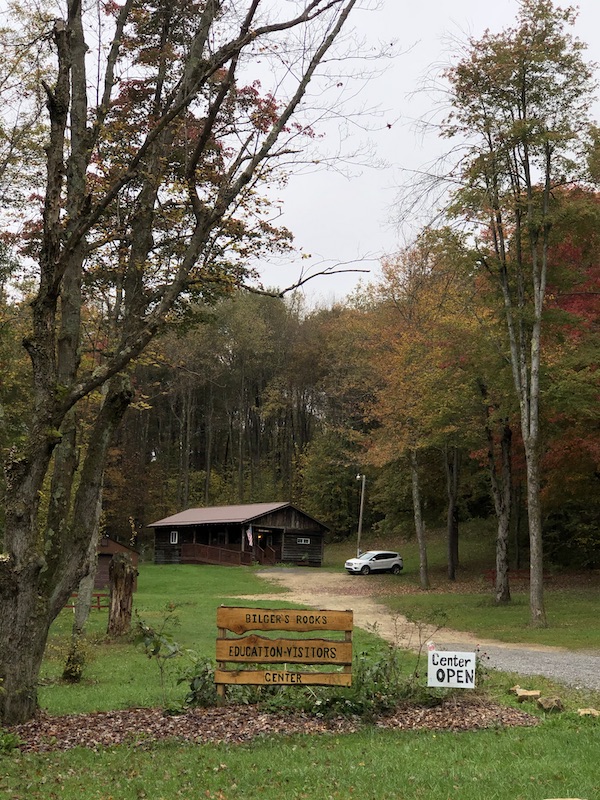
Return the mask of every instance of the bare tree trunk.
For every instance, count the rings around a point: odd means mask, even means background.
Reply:
[[[95,579],[97,568],[97,535],[90,540],[90,546],[88,552],[87,564],[89,571],[80,581],[77,590],[77,596],[74,603],[74,618],[69,651],[62,674],[63,679],[75,683],[81,680],[85,663],[85,652],[82,646],[82,642],[90,612]],[[100,497],[98,505],[100,507]]]
[[[515,565],[517,569],[521,568],[521,532],[522,510],[522,485],[520,481],[516,487],[514,505],[515,511],[514,515],[515,520],[514,525],[515,559]]]
[[[47,598],[37,591],[40,585],[40,571],[38,562],[30,561],[18,569],[10,566],[0,572],[0,606],[2,610],[2,624],[0,634],[0,676],[2,680],[0,695],[0,718],[5,725],[15,724],[32,717],[37,709],[37,686],[39,673],[52,616],[50,612]]]
[[[417,455],[415,450],[411,450],[410,455],[413,510],[415,527],[419,551],[419,559],[420,581],[421,588],[425,590],[429,589],[428,565],[427,560],[427,552],[425,536],[425,528],[422,516],[422,507],[420,491],[420,486]]]
[[[510,530],[512,503],[512,472],[511,453],[512,431],[507,421],[503,427],[501,443],[502,463],[502,472],[499,480],[494,451],[493,436],[490,427],[486,424],[486,430],[488,438],[488,459],[491,487],[497,521],[495,599],[497,604],[509,603],[511,599],[508,568],[508,545]]]
[[[528,508],[530,553],[530,606],[531,624],[536,627],[545,627],[547,623],[544,601],[543,570],[543,555],[540,490],[539,462],[535,446],[530,446],[527,458],[527,486]]]
[[[19,491],[13,491],[7,504],[6,544],[12,543],[12,554],[8,560],[0,560],[0,676],[3,690],[0,694],[0,719],[6,724],[16,723],[30,718],[37,708],[37,687],[39,672],[50,625],[64,605],[86,570],[86,558],[91,540],[97,533],[96,515],[106,452],[116,426],[120,421],[132,397],[127,380],[118,377],[113,382],[91,433],[74,502],[71,524],[62,529],[60,540],[53,538],[53,550],[38,552],[37,526],[28,519],[31,509],[36,509],[43,481],[36,483],[37,472],[40,468],[41,459],[35,460],[33,469],[25,462],[15,462],[11,474],[19,473]]]
[[[495,444],[490,419],[490,410],[487,401],[488,395],[487,388],[483,381],[479,381],[479,387],[486,406],[486,415],[485,428],[488,445],[488,467],[491,490],[497,522],[495,599],[497,604],[507,603],[511,600],[508,569],[508,548],[512,511],[512,431],[508,419],[504,419],[500,444],[501,448],[501,469],[499,473],[495,451]]]
[[[459,562],[459,552],[458,541],[459,537],[458,516],[458,489],[460,466],[460,454],[457,447],[453,446],[449,451],[447,447],[444,452],[444,459],[447,483],[447,496],[448,500],[447,517],[448,574],[448,578],[452,581],[456,580],[456,572]]]
[[[213,437],[214,417],[214,398],[212,385],[209,385],[209,393],[208,404],[205,423],[206,430],[205,457],[205,476],[204,501],[207,506],[210,504],[210,490],[212,463]]]
[[[119,553],[114,555],[109,568],[110,584],[110,605],[107,632],[109,636],[122,636],[130,631],[132,614],[134,584],[137,573],[130,556],[124,553]]]
[[[246,405],[245,401],[246,397],[244,373],[242,373],[239,395],[238,414],[239,423],[238,427],[237,458],[238,456],[237,471],[237,495],[238,503],[244,503],[244,453],[245,439],[247,431],[247,418],[245,409]]]
[[[90,540],[86,563],[87,572],[79,583],[74,611],[73,636],[79,636],[83,634],[89,617],[94,586],[98,562],[98,546],[101,510],[102,506],[102,494],[98,494],[94,525],[95,531]]]

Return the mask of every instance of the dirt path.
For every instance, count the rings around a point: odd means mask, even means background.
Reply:
[[[430,640],[442,649],[458,651],[474,651],[478,645],[489,667],[526,676],[545,676],[568,685],[600,692],[600,649],[585,653],[571,651],[564,648],[526,644],[512,644],[449,629],[434,630],[426,626],[418,626],[408,621],[403,615],[390,612],[388,608],[377,602],[377,596],[389,593],[389,584],[377,581],[381,577],[375,575],[366,577],[297,568],[275,568],[259,573],[261,577],[289,591],[285,594],[278,593],[242,598],[247,600],[284,601],[318,609],[349,610],[354,611],[354,625],[375,632],[385,640],[416,651]]]
[[[345,573],[320,572],[301,568],[274,568],[257,574],[263,578],[287,589],[289,594],[284,597],[281,593],[260,595],[261,600],[283,600],[316,608],[353,611],[355,625],[369,631],[374,631],[385,640],[415,649],[432,638],[438,644],[464,645],[464,650],[473,650],[476,646],[517,647],[491,639],[485,639],[474,635],[445,628],[440,630],[427,626],[418,626],[408,621],[404,615],[392,612],[382,604],[377,602],[377,591],[381,589],[377,582],[380,576],[352,576]],[[528,649],[558,651],[562,648],[532,646]]]

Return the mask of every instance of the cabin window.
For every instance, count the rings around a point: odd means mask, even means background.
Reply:
[[[310,545],[310,538],[297,538],[297,544],[300,545]]]
[[[170,545],[174,545],[178,544],[178,530],[174,530],[170,532]]]

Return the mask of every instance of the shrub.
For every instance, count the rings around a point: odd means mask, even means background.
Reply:
[[[192,662],[177,681],[178,684],[186,682],[189,684],[189,690],[185,696],[184,703],[190,707],[210,707],[216,705],[218,698],[215,682],[215,671],[213,662],[207,657],[200,657],[188,650],[188,655]]]
[[[18,735],[0,728],[0,755],[6,755],[18,748],[21,745],[22,741]]]
[[[79,635],[74,635],[71,640],[71,644],[62,675],[63,680],[72,683],[77,683],[81,681],[86,660],[86,651],[83,643]]]
[[[176,608],[175,604],[170,603],[166,606],[161,623],[156,629],[138,617],[136,625],[136,638],[142,645],[148,658],[154,660],[158,667],[163,704],[164,708],[169,708],[166,685],[166,673],[167,665],[171,660],[180,656],[182,652],[180,646],[174,639],[167,629],[171,626],[175,626],[180,622],[174,613]]]
[[[354,657],[352,683],[351,687],[330,688],[322,687],[298,691],[291,688],[283,688],[282,692],[262,703],[273,710],[294,708],[325,718],[340,716],[355,716],[367,721],[396,708],[400,702],[407,700],[426,701],[429,705],[434,699],[420,683],[416,671],[407,672],[405,666],[406,658],[415,659],[413,654],[391,645],[372,652],[364,651]]]

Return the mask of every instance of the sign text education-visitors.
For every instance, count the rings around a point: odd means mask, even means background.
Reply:
[[[293,640],[287,639],[270,639],[252,635],[239,640],[233,639],[223,639],[217,640],[216,656],[218,661],[244,662],[291,663],[348,665],[352,663],[352,643],[318,639]]]

